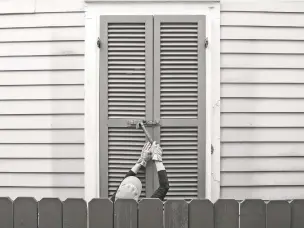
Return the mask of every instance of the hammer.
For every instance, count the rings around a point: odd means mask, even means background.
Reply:
[[[152,138],[147,130],[145,126],[145,121],[138,121],[140,122],[136,123],[136,129],[140,128],[140,126],[143,130],[148,140],[151,144],[154,142]]]

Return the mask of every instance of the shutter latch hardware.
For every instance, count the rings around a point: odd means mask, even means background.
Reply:
[[[97,43],[97,47],[100,48],[101,46],[101,42],[99,37],[98,36]]]
[[[127,123],[128,127],[137,126],[140,124],[138,123],[142,123],[146,126],[151,127],[155,126],[160,125],[160,121],[158,120],[152,120],[154,121],[150,120],[149,121],[143,120],[131,120],[127,121]]]
[[[205,47],[206,49],[209,45],[208,37],[206,37],[205,40]]]

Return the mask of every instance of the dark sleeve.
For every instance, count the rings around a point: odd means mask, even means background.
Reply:
[[[151,197],[152,198],[158,198],[163,201],[169,189],[169,182],[167,176],[166,170],[160,170],[162,171],[158,171],[159,184],[159,188],[155,191]]]
[[[124,179],[127,177],[132,176],[136,176],[136,174],[131,170],[125,175]],[[119,185],[115,192],[110,199],[113,203],[115,201],[115,197],[118,189],[119,187]]]

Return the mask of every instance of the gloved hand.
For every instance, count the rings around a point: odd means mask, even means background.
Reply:
[[[154,141],[151,147],[152,155],[152,160],[157,161],[163,162],[162,161],[162,153],[163,153],[162,149],[159,144],[158,144]]]
[[[137,162],[139,164],[145,167],[146,167],[147,163],[151,158],[152,156],[151,148],[151,144],[152,143],[148,142],[143,146],[142,150],[141,155]]]

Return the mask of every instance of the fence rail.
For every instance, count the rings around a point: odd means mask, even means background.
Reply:
[[[239,204],[236,200],[219,200],[214,204],[207,200],[193,200],[188,203],[182,200],[168,200],[164,204],[157,199],[143,199],[138,204],[132,200],[118,200],[114,204],[107,199],[94,199],[88,203],[81,199],[68,199],[62,202],[58,199],[48,198],[43,199],[38,202],[32,198],[22,198],[18,198],[13,201],[8,198],[0,198],[0,227],[3,228],[105,228],[304,228],[304,200],[295,200],[291,202],[285,201],[270,201],[266,203],[261,200],[246,200]]]

